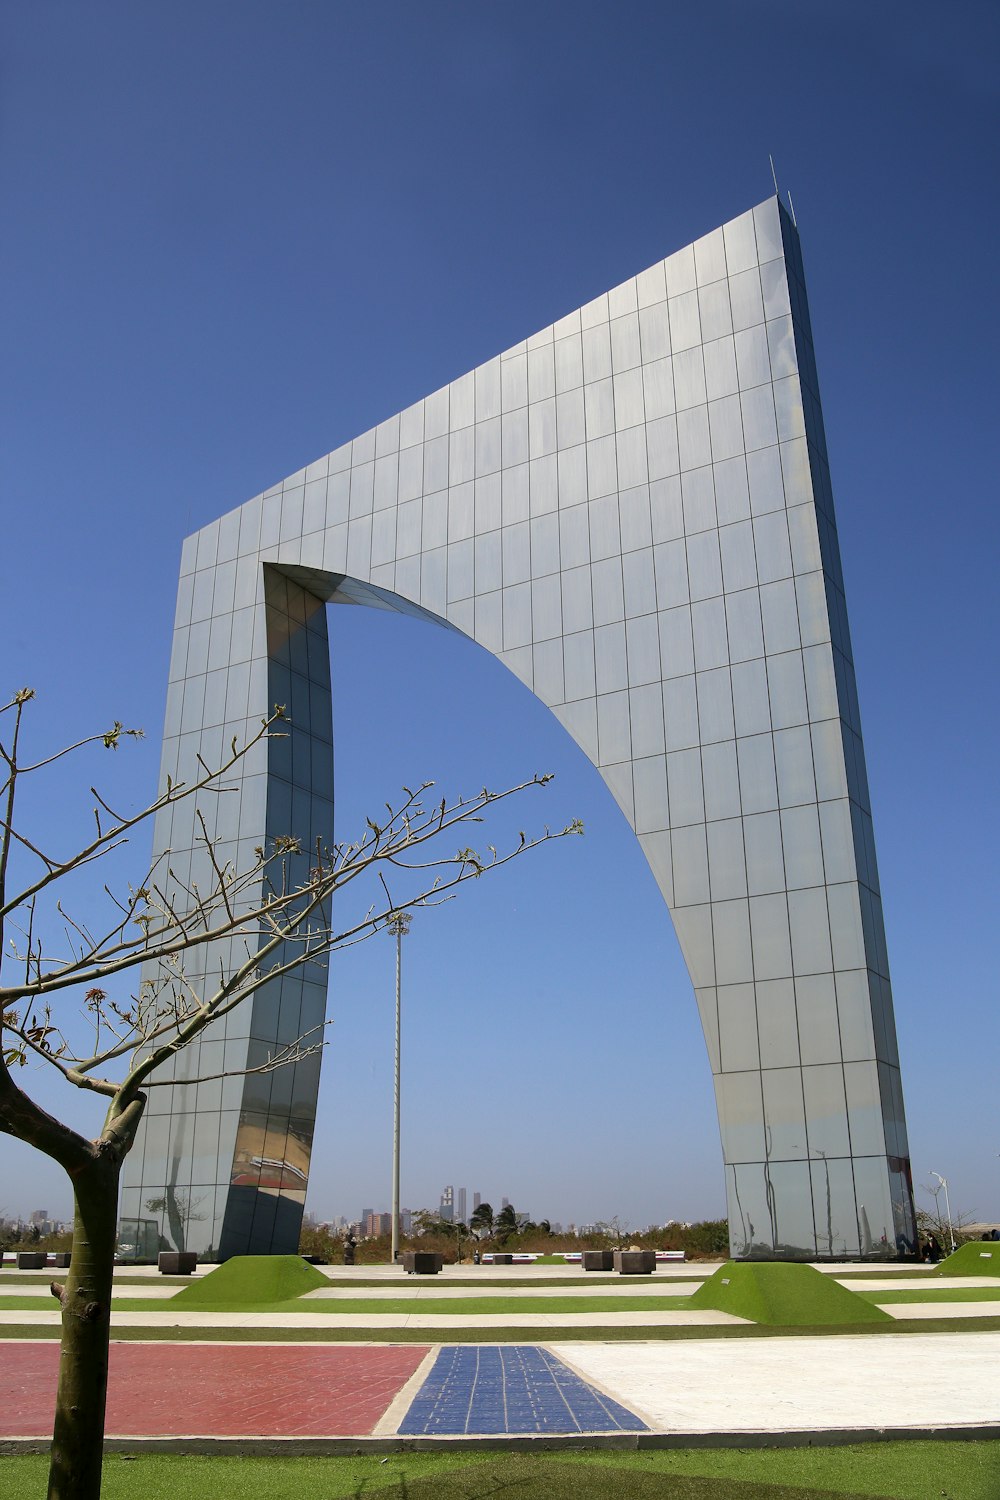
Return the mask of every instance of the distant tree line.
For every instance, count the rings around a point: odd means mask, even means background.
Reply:
[[[29,1249],[52,1252],[70,1250],[72,1241],[72,1231],[52,1232],[43,1235],[37,1224],[9,1224],[0,1227],[0,1251],[5,1251]]]
[[[617,1220],[596,1224],[584,1234],[554,1233],[549,1219],[534,1221],[508,1204],[495,1213],[490,1203],[481,1203],[466,1222],[443,1219],[431,1210],[414,1213],[411,1233],[400,1237],[400,1248],[431,1250],[441,1253],[447,1263],[470,1260],[475,1252],[514,1251],[553,1255],[585,1249],[617,1248],[634,1245],[647,1249],[683,1250],[689,1258],[724,1257],[728,1254],[728,1225],[725,1219],[668,1225],[637,1232]],[[326,1226],[304,1226],[300,1240],[300,1252],[333,1264],[343,1263],[345,1235]],[[385,1263],[389,1258],[389,1235],[361,1239],[355,1250],[355,1263]]]

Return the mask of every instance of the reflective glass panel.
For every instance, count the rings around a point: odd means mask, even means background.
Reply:
[[[838,1064],[804,1067],[802,1072],[810,1155],[849,1156],[849,1141],[842,1066]]]
[[[692,824],[679,828],[675,826],[671,832],[675,900],[678,905],[690,905],[702,903],[708,900],[710,895],[705,834],[704,825]]]
[[[742,825],[739,818],[708,822],[707,837],[712,899],[717,900],[727,900],[746,896],[747,888]]]
[[[762,1074],[765,1126],[769,1159],[773,1161],[806,1159],[807,1147],[801,1075],[797,1068],[765,1069]],[[805,1194],[807,1205],[810,1197],[807,1185]]]
[[[756,1069],[759,1065],[756,1010],[753,984],[721,985],[717,992],[721,1068],[727,1072]]]
[[[786,899],[781,895],[764,895],[751,898],[749,903],[753,952],[754,973],[757,980],[771,980],[789,977],[792,971]]]
[[[772,1219],[773,1195],[769,1188],[763,1164],[727,1165],[727,1195],[730,1230],[731,1255],[742,1257],[771,1258],[775,1237]]]
[[[816,1253],[816,1236],[812,1213],[809,1167],[806,1163],[785,1162],[771,1162],[769,1178],[773,1204],[775,1255],[781,1257],[812,1260]]]
[[[754,895],[784,890],[785,881],[780,824],[778,814],[774,813],[745,817],[744,828],[749,894]]]
[[[741,806],[735,741],[727,740],[704,745],[702,749],[702,761],[704,784],[705,814],[708,819],[726,819],[740,816]]]
[[[765,1152],[764,1126],[760,1075],[756,1072],[722,1073],[715,1078],[716,1091],[726,1156],[730,1162],[762,1162]]]
[[[798,1031],[793,982],[789,978],[765,982],[758,982],[756,986],[759,1046],[762,1066],[774,1068],[796,1068],[799,1063]]]

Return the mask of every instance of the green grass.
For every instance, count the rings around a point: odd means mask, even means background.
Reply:
[[[1000,1241],[970,1241],[960,1247],[939,1264],[935,1273],[939,1276],[974,1275],[987,1275],[1000,1277]]]
[[[240,1312],[318,1314],[331,1317],[393,1314],[402,1317],[427,1314],[449,1316],[455,1320],[485,1314],[510,1315],[546,1315],[590,1313],[694,1311],[701,1306],[685,1291],[671,1295],[564,1297],[485,1298],[471,1296],[467,1298],[371,1299],[338,1298],[238,1304]],[[956,1289],[930,1287],[880,1291],[857,1291],[853,1295],[874,1306],[898,1304],[939,1304],[945,1317],[948,1303],[998,1302],[998,1290],[991,1288]],[[115,1312],[145,1313],[158,1322],[167,1322],[177,1306],[176,1299],[146,1299],[115,1296],[112,1305]],[[51,1296],[0,1296],[0,1311],[35,1313],[57,1311],[57,1304]],[[204,1313],[234,1312],[233,1302],[201,1302],[196,1311]],[[867,1321],[863,1312],[858,1319],[852,1315],[851,1321]]]
[[[241,1310],[279,1313],[366,1316],[374,1314],[415,1315],[477,1316],[482,1314],[525,1315],[568,1313],[602,1313],[676,1310],[691,1303],[689,1294],[681,1292],[671,1296],[595,1296],[521,1297],[403,1298],[354,1299],[350,1298],[294,1299],[282,1301],[241,1304]],[[147,1299],[114,1299],[113,1306],[124,1311],[150,1311],[154,1308],[168,1314],[178,1306],[179,1298],[152,1304]],[[232,1309],[232,1303],[203,1301],[198,1304],[198,1311],[224,1312]]]
[[[794,1326],[839,1325],[889,1321],[889,1315],[840,1285],[835,1280],[806,1264],[771,1262],[727,1262],[688,1299],[688,1305],[695,1309],[714,1309],[750,1319],[755,1323],[785,1327]]]
[[[219,1309],[286,1302],[306,1292],[330,1284],[322,1272],[297,1255],[259,1256],[235,1256],[181,1290],[170,1300],[169,1306]]]
[[[391,1314],[405,1316],[417,1314],[448,1315],[456,1318],[484,1314],[553,1314],[560,1313],[670,1311],[687,1306],[690,1300],[686,1293],[669,1297],[568,1297],[482,1298],[360,1299],[338,1298],[305,1300],[298,1298],[280,1301],[240,1303],[199,1301],[197,1312],[231,1312],[236,1307],[247,1312],[362,1316],[372,1314]],[[111,1305],[115,1311],[168,1316],[178,1309],[178,1299],[147,1299],[114,1297]],[[0,1310],[19,1311],[57,1310],[57,1303],[50,1297],[0,1297]]]
[[[473,1500],[502,1494],[505,1500],[692,1500],[930,1500],[995,1500],[1000,1496],[1000,1443],[916,1441],[789,1449],[680,1449],[637,1452],[597,1451],[526,1454],[458,1451],[446,1454],[417,1453],[330,1458],[191,1458],[169,1455],[106,1458],[103,1500],[135,1500],[135,1496],[166,1494],[180,1500],[343,1500],[360,1496],[389,1500]],[[5,1500],[37,1500],[44,1492],[47,1460],[39,1455],[4,1458]]]

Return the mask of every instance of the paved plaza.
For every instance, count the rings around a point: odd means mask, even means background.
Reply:
[[[107,1437],[113,1439],[267,1439],[430,1438],[652,1434],[698,1438],[791,1433],[877,1435],[936,1432],[945,1435],[987,1429],[1000,1436],[1000,1333],[912,1335],[901,1350],[897,1340],[879,1335],[610,1343],[420,1345],[116,1342],[111,1349]],[[55,1340],[5,1343],[5,1400],[0,1409],[0,1440],[44,1438],[51,1432],[58,1353]],[[900,1379],[900,1358],[904,1351],[908,1369],[935,1368],[934,1382]]]
[[[902,1342],[888,1324],[867,1333],[785,1334],[718,1311],[662,1306],[688,1296],[715,1267],[668,1264],[646,1279],[591,1276],[562,1267],[446,1269],[442,1276],[417,1280],[392,1267],[327,1268],[330,1283],[278,1310],[207,1311],[170,1305],[178,1286],[132,1268],[117,1275],[113,1317],[107,1433],[111,1445],[235,1443],[302,1451],[350,1440],[370,1445],[529,1439],[656,1443],[769,1441],[791,1434],[804,1441],[934,1433],[1000,1435],[1000,1299],[974,1300],[997,1285],[995,1277],[927,1278],[926,1267],[824,1267],[824,1272],[876,1300],[916,1287],[958,1299],[884,1303],[895,1319],[936,1318],[933,1332],[911,1323]],[[57,1309],[48,1307],[40,1279],[5,1270],[0,1300],[29,1299],[32,1307],[1,1307],[6,1396],[0,1412],[0,1445],[43,1442],[51,1430],[58,1359]],[[933,1382],[901,1375],[933,1368]],[[392,1330],[410,1333],[412,1342],[393,1342]]]

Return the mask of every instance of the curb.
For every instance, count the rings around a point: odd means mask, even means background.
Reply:
[[[560,1451],[632,1451],[675,1449],[824,1447],[900,1441],[967,1441],[1000,1439],[1000,1423],[927,1427],[811,1429],[784,1431],[755,1430],[556,1435],[497,1435],[446,1437],[287,1437],[112,1437],[105,1440],[104,1453],[138,1456],[158,1453],[191,1456],[273,1457],[348,1456],[467,1451],[555,1452]],[[0,1439],[0,1456],[48,1453],[49,1438],[12,1437]]]

